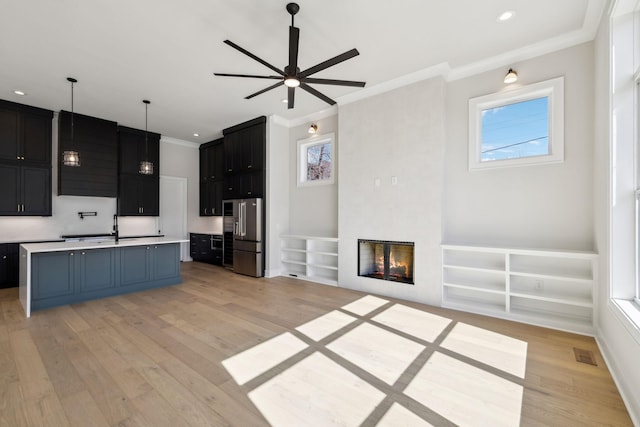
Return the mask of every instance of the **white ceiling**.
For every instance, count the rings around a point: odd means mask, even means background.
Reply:
[[[274,114],[293,124],[330,107],[302,90],[296,90],[296,108],[289,111],[280,99],[287,97],[284,86],[247,101],[244,97],[273,83],[268,80],[213,77],[213,72],[273,75],[272,71],[223,43],[227,38],[279,68],[287,64],[289,14],[285,11],[286,0],[0,0],[0,98],[54,110],[71,109],[69,76],[75,78],[75,112],[112,120],[124,125],[144,129],[144,99],[149,99],[149,129],[170,137],[200,143],[221,135],[222,129],[262,115]],[[593,39],[606,0],[321,0],[297,0],[301,8],[294,21],[300,29],[299,67],[304,69],[356,47],[361,55],[321,72],[313,77],[367,81],[365,89],[315,85],[317,89],[340,102],[378,92],[395,84],[431,74],[437,69],[450,79],[501,66],[531,56]],[[497,22],[498,14],[513,9],[517,15],[508,22]],[[18,89],[28,94],[21,97],[12,92]]]

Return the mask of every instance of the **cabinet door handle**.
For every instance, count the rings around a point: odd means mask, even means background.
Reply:
[[[3,259],[7,259],[7,256],[5,255],[4,254]]]
[[[85,252],[84,251],[80,254],[85,255]]]
[[[74,253],[72,252],[71,251],[70,256],[74,256]]]
[[[144,207],[141,207],[141,210],[143,214],[144,212]]]
[[[148,246],[147,245],[146,250],[149,250],[151,248]]]
[[[207,214],[207,209],[206,207],[204,211],[205,215]]]
[[[252,165],[248,165],[247,168],[252,168]]]

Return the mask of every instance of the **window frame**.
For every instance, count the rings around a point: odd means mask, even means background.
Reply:
[[[510,90],[469,99],[469,117],[468,166],[470,171],[543,164],[564,163],[564,76],[520,87]],[[509,159],[486,161],[481,161],[482,141],[482,112],[485,110],[540,98],[549,97],[548,115],[549,131],[549,154]]]
[[[327,185],[331,185],[335,183],[336,165],[335,134],[333,133],[326,134],[317,134],[311,137],[297,141],[297,187],[309,187]],[[329,144],[331,148],[331,171],[330,178],[325,179],[311,180],[311,181],[307,179],[307,150],[310,147],[322,144]]]

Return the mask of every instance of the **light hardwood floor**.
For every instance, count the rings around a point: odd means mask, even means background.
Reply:
[[[368,406],[342,399],[335,404],[345,410],[353,407],[355,416],[337,420],[336,425],[388,426],[393,425],[449,425],[470,422],[447,411],[441,397],[455,394],[447,389],[453,381],[467,382],[466,389],[476,387],[474,380],[508,384],[516,418],[522,426],[626,426],[633,425],[593,338],[387,298],[366,299],[363,293],[309,283],[290,278],[256,279],[236,275],[223,269],[199,263],[182,264],[182,285],[34,312],[30,319],[25,319],[17,298],[17,288],[0,290],[0,426],[244,426],[287,425],[272,397],[293,383],[299,389],[301,375],[314,379],[307,392],[335,386],[367,391]],[[324,425],[308,395],[295,410],[310,419],[299,426]],[[574,347],[593,352],[598,366],[575,362]],[[366,349],[367,338],[388,339],[393,345]],[[425,396],[425,384],[432,384],[441,393]],[[415,319],[414,325],[403,325],[397,319]],[[231,376],[239,369],[253,369],[257,371]],[[256,363],[243,364],[257,353]],[[432,328],[415,328],[423,321]],[[500,348],[509,349],[500,360]],[[295,411],[290,407],[280,407],[280,411]],[[371,301],[380,301],[358,312]],[[366,352],[378,353],[367,359]]]

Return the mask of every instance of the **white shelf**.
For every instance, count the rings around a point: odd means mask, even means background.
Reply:
[[[507,248],[476,246],[446,245],[442,246],[443,265],[442,306],[585,334],[593,334],[594,288],[597,277],[597,253],[581,251],[541,250],[529,248]]]
[[[506,294],[505,290],[498,287],[496,287],[473,285],[456,284],[450,283],[443,283],[443,286],[453,288],[466,289],[474,291],[492,293],[503,295]]]
[[[294,277],[323,284],[336,286],[338,277],[338,239],[333,237],[298,235],[281,235],[282,253],[282,262],[284,269],[283,275]]]

